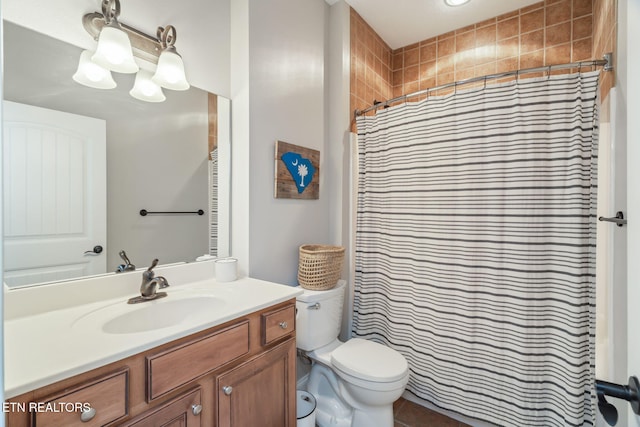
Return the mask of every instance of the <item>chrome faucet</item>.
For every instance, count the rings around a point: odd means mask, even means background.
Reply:
[[[118,273],[126,271],[131,271],[135,270],[136,266],[131,263],[126,254],[124,250],[119,251],[119,255],[121,258],[125,263],[126,264],[120,264],[117,268],[115,272]]]
[[[167,292],[157,292],[157,289],[167,288],[169,284],[165,277],[159,276],[155,277],[155,273],[151,270],[158,264],[158,259],[154,259],[150,267],[143,273],[142,282],[140,288],[140,296],[129,299],[127,303],[132,304],[153,300],[167,296]]]

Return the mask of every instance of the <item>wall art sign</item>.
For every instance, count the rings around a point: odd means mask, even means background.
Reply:
[[[319,167],[320,153],[319,151],[280,141],[276,141],[275,148],[275,198],[282,198],[305,199],[319,199],[319,175],[320,171]]]

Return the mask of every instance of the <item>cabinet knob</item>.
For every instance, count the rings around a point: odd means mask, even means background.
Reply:
[[[80,420],[83,422],[88,422],[92,420],[95,416],[97,412],[95,408],[89,408],[89,409],[82,411],[80,416]]]
[[[193,404],[191,408],[192,408],[192,411],[193,415],[199,415],[202,411],[202,405],[198,404]]]
[[[230,396],[233,390],[232,386],[224,386],[222,389],[225,395]]]
[[[283,329],[287,329],[288,325],[286,321],[283,321],[279,323],[279,326]]]

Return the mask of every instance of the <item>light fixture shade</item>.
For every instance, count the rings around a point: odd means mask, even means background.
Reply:
[[[74,81],[86,86],[99,89],[114,89],[117,85],[113,79],[110,71],[93,62],[91,59],[93,52],[84,49],[80,56],[77,71],[72,77]]]
[[[130,92],[129,92],[131,96],[137,99],[148,102],[163,102],[166,98],[161,87],[152,81],[152,74],[148,71],[141,69],[137,74],[135,79],[134,86]]]
[[[157,84],[165,88],[173,90],[186,90],[191,87],[186,79],[184,64],[180,55],[174,49],[170,48],[162,51],[159,58],[156,71],[152,79]]]
[[[453,7],[462,5],[467,3],[471,0],[444,0],[445,4]]]
[[[92,60],[99,65],[112,71],[123,73],[133,73],[137,72],[139,68],[134,59],[131,44],[128,35],[116,26],[108,25],[103,27],[99,35],[97,48]]]

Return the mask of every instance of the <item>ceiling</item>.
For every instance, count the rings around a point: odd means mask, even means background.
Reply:
[[[446,6],[443,0],[345,0],[377,33],[393,50],[460,28],[542,1],[540,0],[472,0],[465,5],[454,7]],[[331,5],[339,0],[325,0]]]

